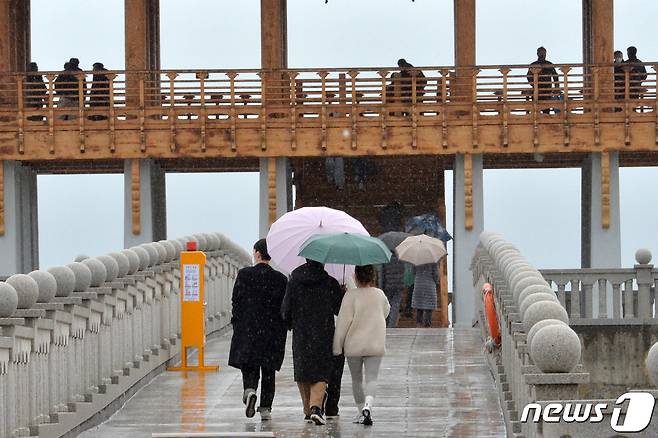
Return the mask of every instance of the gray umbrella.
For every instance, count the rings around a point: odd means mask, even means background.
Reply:
[[[391,231],[382,234],[378,238],[385,243],[385,244],[392,252],[398,246],[407,238],[411,236],[411,234],[404,232]]]

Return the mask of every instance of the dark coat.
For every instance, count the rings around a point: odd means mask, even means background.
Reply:
[[[109,106],[109,78],[104,74],[102,74],[102,71],[106,71],[106,69],[94,72],[90,93],[90,106]]]
[[[233,317],[231,321],[233,325],[233,333],[228,365],[241,369],[245,367],[260,367],[279,370],[284,359],[287,330],[280,313],[280,309],[286,290],[287,278],[282,274],[266,264],[260,263],[254,266],[241,269],[238,273],[234,286],[232,298]]]
[[[299,267],[292,272],[282,307],[282,314],[284,319],[293,332],[293,346],[294,381],[303,383],[328,382],[333,370],[333,353],[332,348],[335,325],[334,315],[338,314],[342,297],[342,293],[339,283],[325,271],[321,264],[310,262]]]

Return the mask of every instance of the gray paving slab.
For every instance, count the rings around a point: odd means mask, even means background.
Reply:
[[[82,434],[85,438],[108,437],[150,437],[152,433],[245,432],[270,431],[277,437],[321,437],[325,438],[354,437],[430,437],[497,438],[505,436],[504,424],[492,379],[481,352],[481,341],[476,330],[462,329],[389,329],[387,340],[387,354],[382,362],[377,396],[373,412],[374,426],[368,427],[351,423],[357,411],[352,398],[350,372],[345,368],[340,406],[340,417],[324,426],[305,424],[297,388],[292,379],[292,360],[289,339],[287,355],[281,371],[277,375],[277,390],[271,421],[261,422],[258,414],[252,419],[245,418],[242,400],[242,386],[240,372],[226,365],[231,333],[210,340],[206,352],[207,362],[221,365],[218,373],[204,374],[165,372],[141,390],[119,411],[105,423]]]

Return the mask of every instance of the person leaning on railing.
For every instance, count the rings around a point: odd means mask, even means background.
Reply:
[[[98,62],[93,64],[93,75],[89,101],[90,107],[109,107],[109,87],[110,83],[108,78],[105,73],[107,70],[102,63]],[[107,116],[95,114],[88,117],[89,120],[106,120]]]
[[[647,75],[646,68],[642,65],[642,61],[637,58],[637,48],[633,46],[627,47],[627,53],[628,59],[624,61],[629,69],[629,80],[630,84],[629,91],[629,97],[632,99],[638,99],[643,92],[642,82],[647,79]]]
[[[42,108],[47,98],[47,87],[41,74],[38,74],[38,66],[36,62],[29,62],[24,87],[25,101],[24,106],[29,109]],[[35,121],[43,121],[44,117],[40,115],[32,115],[27,117],[28,120]]]
[[[559,99],[559,77],[557,72],[552,63],[546,59],[547,51],[544,47],[539,47],[537,50],[538,59],[531,64],[526,76],[529,83],[533,88],[533,95],[535,85],[537,88],[538,100],[548,100]],[[552,108],[541,109],[543,114],[550,114]],[[535,73],[537,73],[537,85],[535,82]]]
[[[74,73],[74,66],[69,62],[64,63],[64,69],[57,77],[54,82],[55,92],[59,99],[58,104],[58,108],[77,107],[79,102],[78,89],[78,81]],[[64,115],[60,117],[64,120],[67,120],[71,117],[68,115]]]

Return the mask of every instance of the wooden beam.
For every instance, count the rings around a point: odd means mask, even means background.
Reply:
[[[607,229],[610,227],[610,153],[606,151],[601,153],[601,200],[602,228]]]
[[[464,156],[464,204],[465,208],[464,210],[465,218],[464,222],[466,230],[473,230],[473,181],[472,158],[471,154],[467,153]]]
[[[132,213],[131,211],[132,223],[132,232],[135,236],[141,233],[141,178],[140,159],[133,159],[131,162],[131,205]]]
[[[277,217],[277,190],[276,183],[277,173],[276,162],[276,158],[268,158],[268,164],[267,162],[268,172],[268,216],[269,224],[272,225],[276,221]]]

